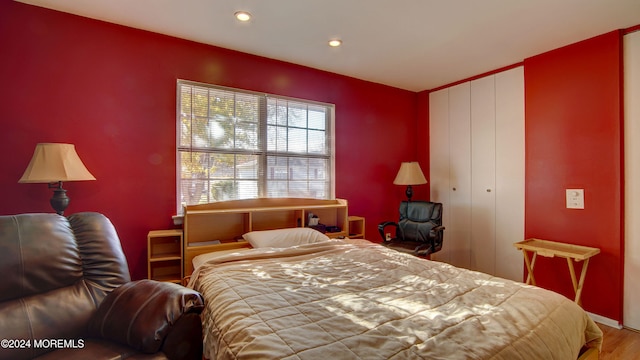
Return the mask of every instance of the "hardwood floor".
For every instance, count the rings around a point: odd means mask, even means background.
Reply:
[[[640,360],[640,332],[627,329],[620,330],[600,324],[598,324],[604,334],[604,340],[602,350],[599,359],[602,360]]]

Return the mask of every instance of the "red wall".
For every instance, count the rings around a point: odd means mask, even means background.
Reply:
[[[624,239],[623,228],[623,187],[622,38],[621,32],[615,31],[527,59],[524,63],[525,79],[526,194],[525,201],[525,237],[546,239],[600,248],[602,252],[590,261],[582,299],[585,310],[616,320],[622,321],[622,287]],[[557,291],[573,299],[573,291],[566,260],[538,257],[535,274],[538,285]],[[585,210],[566,209],[564,189],[583,188],[585,193]]]
[[[420,135],[416,138],[416,146],[415,150],[417,155],[416,159],[419,163],[428,181],[430,178],[430,146],[429,141],[430,137],[429,124],[429,91],[422,91],[417,94],[417,103],[418,101],[417,113],[418,123],[416,127],[416,133]],[[428,184],[423,186],[414,186],[413,189],[418,195],[423,194],[425,195],[416,198],[430,200],[430,185]],[[418,191],[422,191],[422,193],[418,193]]]
[[[53,212],[48,203],[51,193],[44,184],[17,184],[38,142],[67,142],[75,144],[80,157],[98,181],[65,183],[72,202],[66,212],[97,211],[108,215],[117,228],[134,278],[146,278],[146,235],[149,230],[172,227],[171,217],[176,211],[175,179],[176,79],[184,79],[331,103],[336,105],[336,196],[349,200],[351,214],[365,216],[367,237],[377,241],[377,223],[396,218],[398,202],[404,197],[404,189],[392,184],[401,161],[414,160],[416,137],[416,93],[304,67],[66,14],[10,1],[2,1],[0,5],[0,81],[0,122],[2,126],[0,152],[4,154],[0,179],[4,195],[0,205],[0,215],[28,212]],[[429,192],[416,186],[416,198]]]

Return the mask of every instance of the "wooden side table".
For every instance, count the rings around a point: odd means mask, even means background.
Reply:
[[[348,237],[356,239],[356,238],[363,239],[365,238],[365,218],[358,216],[348,216]]]
[[[172,229],[170,230],[153,230],[148,232],[148,278],[154,280],[171,282],[180,284],[182,280],[182,267],[183,233],[181,229]]]
[[[535,278],[533,272],[537,255],[548,257],[559,257],[566,258],[575,294],[575,302],[579,304],[589,262],[589,259],[599,253],[601,249],[538,239],[532,238],[514,244],[515,247],[522,250],[528,273],[526,284],[536,285]],[[579,281],[576,278],[574,262],[584,261]],[[530,261],[527,251],[534,253]]]

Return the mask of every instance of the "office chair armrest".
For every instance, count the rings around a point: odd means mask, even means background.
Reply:
[[[392,226],[396,228],[397,229],[399,225],[395,222],[389,221],[381,223],[378,226],[378,230],[381,237],[383,241],[387,241],[385,234],[385,228],[388,226]]]
[[[429,240],[432,242],[436,239],[440,238],[441,239],[443,235],[443,231],[445,230],[445,227],[441,225],[438,225],[431,229],[429,233]]]

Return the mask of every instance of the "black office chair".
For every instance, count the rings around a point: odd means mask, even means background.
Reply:
[[[402,201],[399,208],[400,216],[398,223],[390,221],[381,223],[378,227],[379,232],[383,240],[383,245],[396,250],[418,256],[424,257],[441,250],[443,242],[443,232],[445,228],[442,224],[442,203],[437,203],[425,201]],[[385,235],[385,228],[389,226],[395,227],[395,236],[388,240]]]

